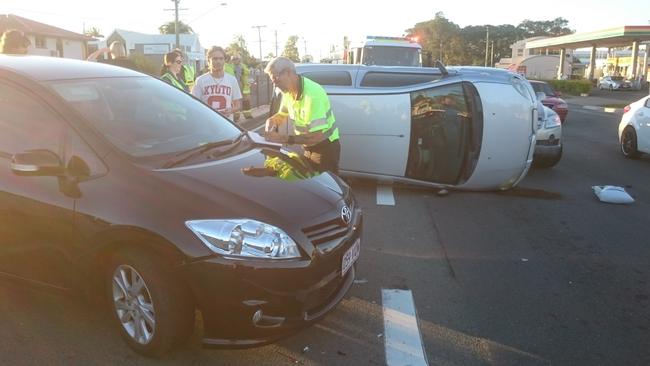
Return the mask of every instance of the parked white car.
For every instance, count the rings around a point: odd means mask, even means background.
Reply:
[[[514,186],[525,176],[532,162],[536,139],[538,104],[532,87],[523,77],[504,70],[477,67],[427,68],[318,64],[297,65],[297,72],[321,84],[329,94],[332,107],[339,129],[342,148],[340,166],[341,175],[370,178],[440,187],[474,190],[508,189]],[[271,108],[271,114],[278,109],[277,97]]]
[[[562,139],[562,124],[560,116],[552,109],[545,106],[541,106],[538,119],[538,129],[536,134],[537,138],[533,161],[534,167],[545,168],[550,168],[556,165],[561,159],[563,150]],[[540,99],[544,100],[545,96]]]
[[[600,78],[598,82],[597,87],[601,90],[607,89],[611,91],[618,90],[627,90],[631,89],[631,83],[622,76],[605,76]]]
[[[624,112],[618,130],[618,135],[622,154],[629,158],[636,158],[642,153],[650,153],[650,95],[632,103],[624,108]]]

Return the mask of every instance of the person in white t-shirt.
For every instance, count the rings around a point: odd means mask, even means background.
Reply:
[[[232,120],[233,114],[241,109],[242,94],[237,79],[233,76],[224,72],[225,58],[225,52],[221,47],[213,46],[208,52],[208,62],[209,72],[198,77],[192,90],[193,95],[218,112]]]

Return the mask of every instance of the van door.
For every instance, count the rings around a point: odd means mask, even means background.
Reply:
[[[468,179],[476,165],[480,150],[482,131],[482,113],[479,113],[480,103],[476,89],[469,83],[458,83],[440,86],[411,93],[411,126],[408,159],[405,177],[436,183],[457,185]]]

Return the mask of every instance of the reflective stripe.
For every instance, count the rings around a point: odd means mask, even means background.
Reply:
[[[160,78],[164,80],[165,80],[172,85],[177,88],[181,90],[186,90],[186,87],[179,80],[174,77],[171,73],[167,72]]]

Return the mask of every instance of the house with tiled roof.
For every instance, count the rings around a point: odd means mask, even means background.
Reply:
[[[94,39],[84,35],[49,25],[11,14],[0,14],[0,34],[8,29],[16,29],[22,31],[29,39],[31,43],[28,49],[28,54],[79,59],[85,59],[87,55],[87,43]]]

